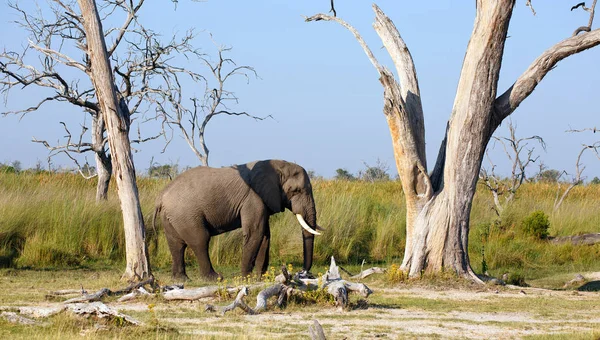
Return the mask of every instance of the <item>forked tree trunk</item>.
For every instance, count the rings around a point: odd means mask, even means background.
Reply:
[[[109,61],[103,32],[96,5],[94,0],[78,0],[84,23],[88,53],[90,60],[92,77],[97,96],[106,126],[113,167],[115,172],[117,187],[123,215],[126,246],[126,270],[122,278],[132,281],[145,278],[151,275],[145,239],[144,221],[141,211],[136,182],[135,171],[131,152],[129,136],[129,116],[127,106],[118,100]]]
[[[446,268],[454,271],[460,275],[476,278],[469,265],[468,246],[469,218],[479,172],[486,147],[494,131],[498,125],[493,115],[497,84],[505,41],[514,1],[478,1],[476,18],[471,38],[466,53],[447,134],[442,186],[420,212],[413,228],[412,246],[407,248],[402,266],[412,277],[423,272],[438,272]]]
[[[112,174],[112,165],[111,160],[104,147],[104,136],[105,128],[104,119],[100,114],[96,113],[92,115],[92,147],[94,151],[95,157],[97,177],[96,200],[98,202],[107,200],[109,185]]]
[[[480,281],[470,268],[468,250],[469,218],[479,172],[486,147],[493,133],[502,121],[515,110],[552,68],[562,59],[600,44],[600,33],[598,29],[563,40],[539,56],[506,92],[497,98],[497,86],[505,42],[515,0],[476,0],[476,19],[464,60],[451,117],[433,171],[428,175],[425,148],[424,120],[416,71],[409,51],[392,21],[374,4],[375,18],[374,27],[395,64],[399,79],[399,84],[390,71],[380,65],[358,32],[351,26],[339,18],[321,14],[305,19],[309,21],[335,21],[347,28],[356,38],[379,73],[384,90],[384,111],[390,130],[397,167],[405,196],[407,211],[406,221],[407,235],[405,251],[402,267],[411,276],[450,270],[461,276]]]

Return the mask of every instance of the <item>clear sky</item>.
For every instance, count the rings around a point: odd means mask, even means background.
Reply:
[[[351,34],[334,22],[305,23],[302,17],[329,11],[329,0],[206,1],[200,3],[180,0],[177,9],[165,1],[147,1],[140,15],[144,23],[167,36],[193,28],[201,32],[196,46],[215,56],[215,48],[207,39],[209,31],[217,42],[234,47],[230,56],[238,63],[253,66],[261,77],[248,83],[239,81],[231,86],[241,102],[233,108],[261,116],[272,115],[275,119],[257,122],[249,118],[221,116],[211,121],[206,135],[212,166],[223,166],[260,159],[275,158],[293,161],[323,176],[332,177],[336,168],[345,168],[354,173],[379,159],[388,164],[392,173],[396,174],[388,129],[382,110],[382,90],[377,73]],[[475,10],[473,1],[399,1],[384,0],[376,2],[394,22],[409,47],[416,65],[425,113],[428,161],[432,168],[452,106],[464,53],[472,28]],[[544,152],[538,147],[540,159],[551,168],[573,172],[577,155],[583,143],[591,144],[597,140],[592,133],[571,134],[564,130],[598,126],[600,96],[598,92],[600,47],[562,60],[512,116],[519,136],[538,135],[545,139],[548,149]],[[575,28],[587,24],[588,14],[581,10],[570,12],[571,1],[533,2],[538,15],[533,15],[523,1],[518,1],[509,30],[499,87],[500,93],[508,88],[537,56],[555,43],[570,36]],[[48,152],[43,146],[30,142],[32,137],[55,141],[65,134],[59,121],[66,121],[75,132],[85,117],[81,111],[66,104],[55,104],[22,117],[0,117],[0,162],[21,161],[27,168],[40,160],[45,163]],[[381,63],[393,66],[372,26],[374,15],[369,1],[339,0],[336,4],[337,14],[359,30]],[[140,146],[134,158],[138,172],[144,172],[153,156],[156,162],[195,166],[200,163],[178,134],[162,154],[162,141],[151,142]],[[3,3],[0,8],[0,48],[15,50],[26,43],[26,34],[11,22],[18,17]],[[35,105],[45,94],[39,90],[22,91],[16,89],[11,92],[6,110]],[[600,176],[600,161],[590,154],[584,160],[587,177]],[[506,158],[497,149],[493,156],[504,174],[508,174]],[[149,123],[141,125],[142,133],[149,135],[158,127]],[[67,157],[59,156],[53,164],[71,166]],[[507,135],[505,122],[496,135]],[[200,65],[194,63],[193,68],[201,70]],[[20,1],[25,6],[31,1]]]

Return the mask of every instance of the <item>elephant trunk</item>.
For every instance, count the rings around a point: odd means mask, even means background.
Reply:
[[[303,231],[303,252],[304,256],[303,263],[303,267],[304,271],[309,272],[312,266],[313,257],[314,241],[314,235],[311,234],[305,231]]]
[[[303,224],[303,253],[304,257],[303,268],[306,272],[309,272],[312,266],[313,257],[314,249],[314,239],[315,235],[321,235],[316,230],[319,228],[316,221],[316,210],[313,205],[309,211],[304,213],[304,217],[302,214],[297,214],[299,221],[305,221],[305,224],[309,225],[307,229]]]

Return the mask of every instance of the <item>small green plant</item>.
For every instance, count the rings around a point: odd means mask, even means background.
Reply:
[[[401,267],[396,264],[392,264],[388,269],[386,272],[386,278],[388,282],[395,283],[404,282],[407,278],[406,273],[402,270],[399,268]]]
[[[549,235],[548,231],[550,224],[548,217],[543,211],[537,210],[532,213],[523,220],[522,224],[524,233],[528,235],[532,236],[538,239],[546,239]]]

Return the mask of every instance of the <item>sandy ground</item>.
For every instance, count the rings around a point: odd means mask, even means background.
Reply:
[[[200,338],[207,337],[294,339],[307,339],[309,334],[308,329],[315,319],[322,325],[328,339],[420,338],[467,338],[471,339],[494,338],[520,338],[531,335],[572,334],[590,334],[595,331],[600,333],[600,292],[561,291],[527,288],[486,287],[482,289],[443,289],[412,287],[397,288],[374,287],[375,295],[370,298],[366,307],[342,311],[333,306],[294,306],[283,310],[273,307],[259,315],[245,315],[240,309],[223,316],[204,312],[206,301],[178,302],[154,301],[150,300],[108,304],[121,312],[143,320],[150,319],[149,304],[154,304],[154,314],[160,324],[175,328],[182,334]],[[62,306],[58,301],[34,305],[49,310]],[[229,301],[216,302],[224,306]],[[16,308],[12,305],[1,309]]]

